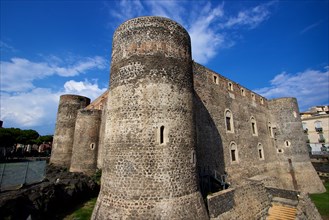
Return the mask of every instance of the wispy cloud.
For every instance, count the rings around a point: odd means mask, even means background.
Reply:
[[[304,28],[300,33],[301,34],[303,34],[307,32],[321,24],[321,21],[319,21],[317,22],[312,24]]]
[[[12,46],[3,41],[0,40],[0,49],[1,53],[8,51],[12,52],[16,52],[17,50]]]
[[[270,17],[270,12],[269,7],[275,3],[276,2],[268,2],[270,3],[263,4],[256,6],[255,7],[240,11],[236,16],[230,16],[228,20],[220,25],[223,28],[238,28],[242,26],[246,27],[250,29],[256,28],[259,24],[266,20]]]
[[[310,69],[294,74],[290,74],[285,72],[281,73],[276,76],[270,81],[271,85],[272,86],[258,89],[254,91],[268,98],[289,97],[296,97],[298,100],[300,109],[303,111],[307,109],[312,106],[329,104],[329,68],[327,67],[322,70],[314,70]]]
[[[116,5],[107,5],[109,13],[112,17],[117,18],[116,22],[111,18],[111,26],[115,27],[126,20],[139,16],[145,16],[150,15],[167,17],[176,21],[184,26],[190,34],[192,43],[192,53],[193,59],[200,63],[205,64],[219,53],[220,49],[231,47],[235,44],[235,40],[234,34],[230,34],[232,30],[236,31],[237,28],[243,29],[253,29],[257,27],[263,22],[270,18],[271,13],[270,8],[278,1],[273,1],[258,5],[254,7],[244,9],[234,13],[230,16],[225,16],[225,12],[224,3],[213,4],[205,1],[194,1],[191,8],[191,1],[175,1],[171,0],[165,1],[141,1],[137,0],[133,1],[123,0],[113,3]]]
[[[26,91],[30,89],[34,88],[33,81],[38,79],[42,79],[49,76],[53,75],[57,75],[65,77],[69,77],[78,75],[86,72],[92,69],[103,69],[107,67],[106,60],[102,57],[96,56],[94,57],[89,57],[83,58],[70,65],[68,64],[60,66],[55,62],[36,62],[23,58],[13,58],[9,61],[0,61],[1,69],[1,74],[2,78],[1,83],[1,90],[9,92],[19,92]],[[19,83],[17,83],[17,79],[21,79]]]

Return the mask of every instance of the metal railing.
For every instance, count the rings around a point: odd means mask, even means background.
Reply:
[[[18,189],[25,185],[28,185],[40,182],[45,178],[46,161],[28,161],[30,162],[7,163],[0,163],[0,191],[11,190]]]

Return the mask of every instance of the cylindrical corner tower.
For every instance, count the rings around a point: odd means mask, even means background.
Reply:
[[[324,192],[325,189],[320,179],[310,161],[306,141],[306,136],[303,131],[301,117],[300,119],[298,104],[296,98],[278,98],[269,101],[269,108],[275,127],[274,132],[278,163],[275,166],[278,172],[276,174],[283,184],[284,188],[298,190],[310,193],[317,193]]]
[[[83,109],[78,111],[75,127],[73,147],[72,156],[71,161],[70,172],[82,172],[88,175],[94,174],[97,168],[97,160],[99,137],[99,131],[101,120],[101,110],[91,109],[87,110]]]
[[[274,120],[276,126],[274,130],[275,130],[276,136],[275,134],[276,145],[278,149],[278,155],[283,155],[285,157],[281,157],[285,162],[287,157],[293,157],[297,161],[304,161],[308,159],[308,150],[306,146],[306,137],[303,131],[301,117],[300,119],[298,104],[296,98],[286,97],[288,98],[281,98],[273,99],[269,101],[269,108]],[[278,157],[280,160],[280,156]]]
[[[51,156],[50,163],[55,165],[69,168],[71,160],[73,143],[73,139],[74,135],[76,118],[78,110],[84,108],[90,103],[90,99],[86,97],[75,95],[62,95],[60,98],[57,116],[56,127],[54,136]]]
[[[91,219],[208,219],[207,213],[198,187],[195,156],[195,123],[193,117],[193,83],[190,38],[186,30],[176,22],[162,17],[140,17],[125,22],[116,30],[113,40],[110,89],[107,107],[108,115],[105,132],[105,155],[103,167],[101,190]]]

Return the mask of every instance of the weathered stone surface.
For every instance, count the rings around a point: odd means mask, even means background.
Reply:
[[[55,131],[52,148],[52,152],[50,162],[55,165],[69,168],[70,166],[72,153],[74,132],[75,130],[76,117],[79,109],[86,107],[90,103],[90,99],[86,97],[75,95],[62,95],[60,98],[58,110],[57,114],[57,118]]]
[[[105,154],[103,165],[102,188],[93,215],[92,219],[114,219],[118,218],[137,219],[207,219],[207,213],[198,188],[195,156],[195,131],[193,113],[193,77],[190,52],[190,38],[186,31],[178,24],[168,19],[157,17],[142,17],[127,21],[118,28],[115,33],[113,43],[110,86],[107,109],[108,113],[105,132]]]
[[[3,192],[0,193],[0,219],[26,219],[30,216],[33,220],[52,219],[60,219],[64,216],[61,216],[65,211],[84,201],[96,196],[99,191],[99,187],[97,183],[89,177],[80,173],[70,173],[60,168],[52,166],[47,166],[46,178],[44,182],[13,191]]]
[[[70,171],[73,172],[82,172],[86,174],[90,175],[94,174],[97,168],[97,153],[99,146],[99,133],[101,121],[101,110],[91,109],[83,109],[78,111],[76,122],[74,136],[73,148],[72,153]]]

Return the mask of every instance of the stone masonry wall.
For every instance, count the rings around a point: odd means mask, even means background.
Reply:
[[[271,201],[271,197],[262,183],[253,181],[242,184],[233,190],[224,190],[223,193],[218,193],[211,195],[207,197],[209,210],[209,214],[212,219],[224,220],[247,219],[264,219],[267,214]],[[225,200],[220,203],[228,204],[230,205],[216,206],[220,200]]]
[[[306,143],[306,139],[302,127],[302,123],[299,114],[299,110],[296,98],[280,98],[269,101],[269,112],[270,110],[272,120],[275,121],[275,148],[277,151],[277,160],[274,164],[272,170],[276,170],[278,178],[284,183],[286,188],[289,189],[298,190],[311,193],[318,193],[326,191],[312,164],[311,166]]]
[[[71,160],[73,144],[73,140],[75,128],[76,119],[77,115],[79,109],[86,107],[90,103],[90,99],[86,97],[75,95],[62,95],[60,98],[58,110],[57,114],[57,118],[55,132],[53,141],[52,152],[50,160],[50,163],[55,165],[69,168]]]
[[[176,23],[168,19],[157,17],[142,17],[124,22],[115,32],[113,43],[110,86],[107,108],[108,112],[106,120],[102,182],[102,187],[94,210],[92,219],[114,219],[118,218],[133,219],[207,219],[207,213],[198,188],[195,152],[195,130],[193,112],[193,80],[190,43],[190,39],[185,29]]]
[[[97,157],[99,146],[99,133],[101,121],[101,110],[91,109],[85,110],[83,109],[78,112],[76,122],[72,154],[71,164],[70,168],[70,172],[82,172],[88,175],[91,175],[95,173],[97,166]]]
[[[225,78],[199,64],[194,63],[193,69],[194,75],[195,103],[195,107],[197,134],[197,150],[198,164],[201,168],[208,167],[222,174],[226,171],[231,184],[237,184],[241,178],[247,178],[266,172],[266,163],[276,160],[276,151],[273,146],[274,140],[269,131],[268,126],[270,119],[266,99],[258,95],[236,83]],[[233,122],[232,131],[227,131],[226,126],[225,113],[229,109]],[[236,145],[236,161],[232,161],[231,150],[229,146]],[[252,119],[254,119],[257,134],[253,134],[252,126]],[[259,149],[262,149],[262,157],[260,157]]]

